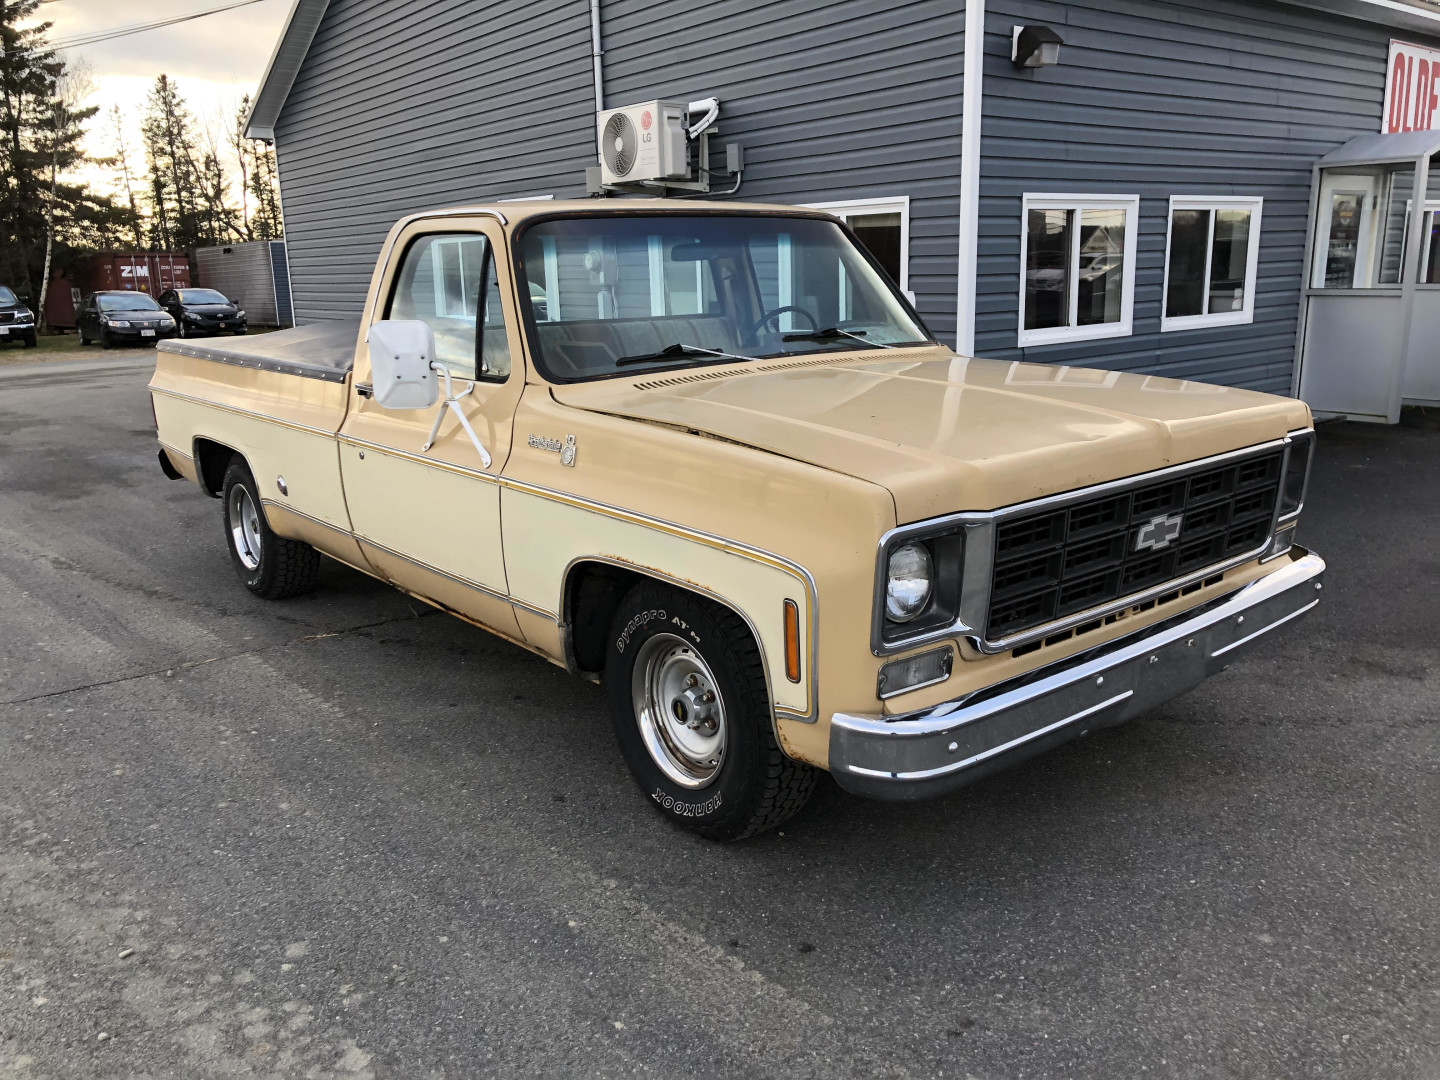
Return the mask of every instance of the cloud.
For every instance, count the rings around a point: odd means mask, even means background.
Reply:
[[[94,44],[63,50],[65,60],[88,70],[95,91],[86,103],[102,109],[91,125],[85,145],[93,158],[113,154],[115,142],[108,113],[117,105],[121,111],[134,171],[144,171],[138,122],[148,94],[159,74],[170,76],[202,127],[209,128],[223,143],[243,94],[254,95],[287,17],[291,0],[261,0],[245,7]],[[226,0],[188,0],[174,7],[122,0],[54,0],[41,6],[37,14],[52,23],[48,38],[55,43],[113,29],[118,29],[220,5]],[[115,192],[115,180],[108,170],[91,167],[80,174],[98,190]]]

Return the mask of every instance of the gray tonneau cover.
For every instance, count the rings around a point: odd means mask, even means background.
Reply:
[[[340,383],[352,368],[359,325],[358,319],[313,324],[259,335],[221,339],[175,339],[158,342],[157,349],[221,363],[279,372]]]

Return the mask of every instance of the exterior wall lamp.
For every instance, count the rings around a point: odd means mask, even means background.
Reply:
[[[1031,68],[1056,65],[1059,61],[1060,48],[1064,43],[1062,38],[1050,27],[1042,25],[1021,26],[1015,25],[1012,34],[1012,61],[1016,66]]]

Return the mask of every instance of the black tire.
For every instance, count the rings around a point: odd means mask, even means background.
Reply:
[[[24,348],[37,348],[37,340],[36,336],[32,334],[24,338]]]
[[[102,348],[107,350],[114,348],[114,343],[107,331],[102,329],[100,333],[99,342]]]
[[[258,487],[246,463],[236,455],[225,472],[222,488],[222,511],[225,539],[235,568],[247,589],[264,599],[279,600],[308,592],[314,587],[320,564],[320,553],[308,544],[279,536],[272,531],[265,517]]]
[[[612,624],[607,649],[605,680],[612,720],[621,751],[643,794],[669,819],[709,839],[737,841],[779,825],[802,808],[815,788],[820,770],[786,756],[777,744],[760,652],[746,624],[729,609],[679,590],[646,581],[636,586],[621,603]],[[646,672],[683,673],[689,669],[699,681],[669,700],[670,717],[644,719],[636,697],[654,700],[641,686],[651,685]],[[704,733],[693,724],[703,716],[705,724],[715,721],[716,765],[686,755],[686,749],[703,745]],[[719,712],[714,704],[698,704],[710,690],[718,697]],[[700,700],[685,696],[700,691]]]

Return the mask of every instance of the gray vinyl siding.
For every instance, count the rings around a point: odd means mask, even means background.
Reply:
[[[594,110],[588,11],[585,0],[480,3],[452,0],[401,6],[377,0],[332,0],[276,126],[294,298],[298,321],[352,317],[360,309],[376,254],[390,225],[406,213],[444,205],[529,194],[584,195],[584,169],[594,163]],[[910,286],[932,330],[954,335],[964,10],[949,0],[838,0],[725,1],[700,7],[677,0],[604,0],[603,11],[607,107],[651,99],[719,96],[723,103],[715,166],[723,168],[723,143],[734,140],[745,146],[746,180],[736,198],[797,203],[900,196],[911,197]]]
[[[220,247],[199,248],[195,253],[197,286],[218,290],[245,310],[250,324],[258,326],[288,326],[288,310],[284,319],[277,309],[274,256],[271,241],[256,241]],[[275,242],[280,248],[283,268],[283,242]]]
[[[722,100],[721,122],[711,152],[734,140],[745,148],[746,180],[736,198],[764,202],[803,203],[904,196],[910,197],[909,286],[930,329],[952,341],[955,326],[964,10],[952,1],[786,0],[765,4],[736,0],[699,5],[668,0],[605,0],[606,106],[656,98],[685,100],[714,95]]]
[[[361,309],[376,256],[391,225],[408,212],[543,192],[572,197],[584,194],[584,168],[593,154],[594,132],[588,7],[574,0],[502,0],[492,3],[455,0],[399,5],[381,0],[332,0],[276,126],[295,313],[298,322],[355,317]]]
[[[1174,2],[1150,0],[990,0],[987,17],[976,342],[979,355],[1132,370],[1288,393],[1290,389],[1313,162],[1354,135],[1379,131],[1389,33],[1385,28],[1286,5],[1217,0]],[[1139,195],[1140,206],[1132,336],[1017,349],[1021,199],[1024,192]],[[1253,324],[1159,333],[1170,195],[1261,195],[1265,199]],[[1066,40],[1058,67],[1019,71],[1010,62],[1012,25],[1049,24]]]

